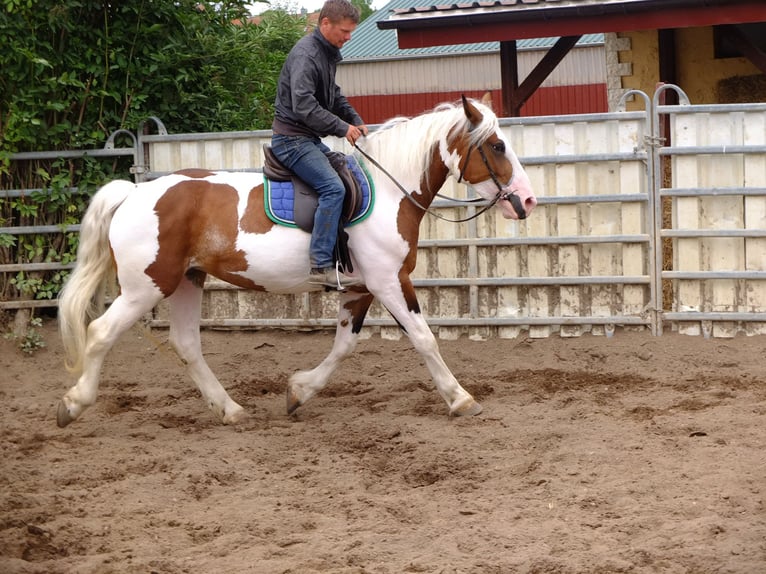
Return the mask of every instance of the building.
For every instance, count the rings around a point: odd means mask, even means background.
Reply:
[[[475,98],[489,91],[498,110],[502,101],[501,45],[496,41],[399,49],[395,30],[381,29],[378,24],[395,13],[418,7],[427,7],[432,0],[393,0],[360,24],[349,41],[342,49],[344,60],[338,68],[337,81],[350,101],[368,123],[375,124],[395,116],[411,116],[433,108],[437,103],[458,100],[462,94]],[[583,35],[572,49],[520,109],[521,116],[602,112],[607,110],[607,80],[603,33]],[[518,72],[528,76],[557,42],[557,38],[545,37],[518,41]]]
[[[502,99],[504,108],[511,113],[534,92],[534,85],[527,86],[517,81],[513,73],[515,46],[529,39],[552,35],[560,36],[561,52],[583,35],[604,32],[609,100],[613,105],[627,89],[638,89],[651,95],[660,82],[678,84],[694,103],[766,102],[766,6],[763,0],[582,0],[493,0],[485,1],[395,8],[377,24],[382,30],[396,31],[398,46],[403,49],[421,49],[425,47],[490,40],[499,42],[501,46],[503,76]],[[629,106],[643,106],[639,100]]]

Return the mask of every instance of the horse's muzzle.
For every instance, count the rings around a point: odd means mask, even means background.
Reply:
[[[527,213],[525,208],[520,198],[513,192],[507,192],[501,196],[501,198],[510,202],[514,210],[517,215],[519,220],[526,219]]]

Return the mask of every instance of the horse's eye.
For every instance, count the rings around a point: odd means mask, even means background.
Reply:
[[[497,153],[501,154],[505,154],[506,149],[505,144],[503,141],[498,141],[498,142],[491,144],[492,149]]]

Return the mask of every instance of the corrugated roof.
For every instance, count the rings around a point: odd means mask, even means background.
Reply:
[[[623,7],[629,3],[634,5],[647,4],[656,4],[659,0],[463,0],[450,3],[427,3],[413,4],[396,8],[394,12],[398,14],[409,13],[437,12],[442,13],[446,11],[495,8],[530,11],[536,9],[560,9],[570,7],[580,8],[592,6],[602,9],[609,6]]]
[[[388,4],[375,12],[361,23],[354,32],[350,41],[345,44],[341,51],[345,61],[361,60],[379,60],[431,56],[455,55],[494,52],[499,51],[499,42],[488,42],[407,49],[402,49],[398,47],[396,30],[380,30],[376,22],[386,19],[394,13],[420,8],[434,8],[434,0],[391,0]],[[553,46],[557,38],[539,38],[518,40],[517,49],[522,50],[545,49]],[[577,46],[600,45],[604,42],[604,34],[586,34],[580,40]]]

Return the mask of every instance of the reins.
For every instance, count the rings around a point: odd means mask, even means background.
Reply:
[[[422,205],[413,197],[412,192],[407,191],[396,178],[385,169],[380,163],[354,143],[354,147],[369,161],[382,172],[398,187],[405,197],[417,207],[423,211],[433,216],[448,222],[458,223],[468,221],[477,217],[490,209],[503,197],[502,193],[502,189],[494,173],[489,167],[487,159],[480,147],[479,149],[483,159],[489,170],[490,175],[499,190],[495,197],[486,205],[477,212],[470,216],[460,219],[453,219],[447,218],[437,213]],[[436,196],[458,203],[464,203],[468,204],[487,201],[482,198],[464,199],[453,198],[437,193]],[[464,167],[461,169],[459,182],[462,180]],[[466,157],[466,165],[472,149],[472,147]]]

